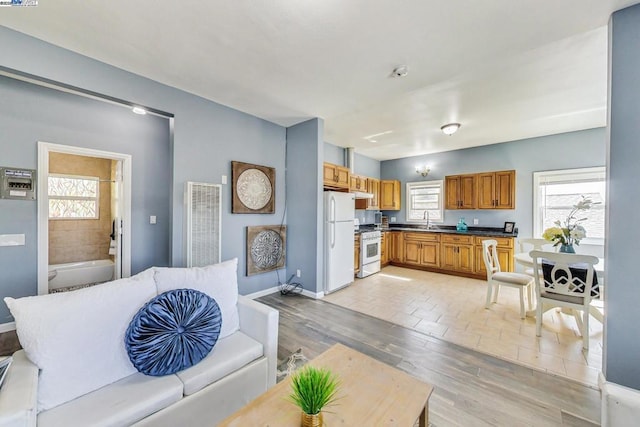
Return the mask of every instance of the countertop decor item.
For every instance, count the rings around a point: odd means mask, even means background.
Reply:
[[[592,208],[595,203],[588,197],[582,195],[580,201],[573,206],[566,219],[562,222],[558,220],[554,222],[555,226],[545,229],[542,237],[547,240],[554,242],[554,246],[560,245],[560,252],[575,253],[574,244],[579,246],[579,242],[586,237],[586,230],[579,224],[583,221],[587,220],[588,217],[578,218],[578,213],[582,211],[586,211]]]
[[[232,161],[232,213],[275,213],[275,169],[271,167],[263,166],[240,162]]]
[[[302,410],[301,421],[301,427],[319,427],[323,425],[322,409],[336,400],[340,382],[337,376],[329,370],[325,368],[318,368],[308,365],[299,370],[291,375],[291,384],[292,392],[289,396],[290,400]]]

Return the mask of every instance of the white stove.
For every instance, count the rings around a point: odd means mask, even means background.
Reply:
[[[361,249],[360,253],[361,267],[357,277],[362,278],[380,271],[381,247],[381,231],[377,230],[372,231],[365,231],[360,234],[361,238]]]

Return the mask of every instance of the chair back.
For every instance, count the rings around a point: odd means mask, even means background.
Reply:
[[[492,239],[482,241],[483,249],[483,258],[487,275],[487,280],[491,281],[493,274],[501,271],[497,253],[497,241]]]
[[[545,239],[539,238],[518,238],[519,252],[522,253],[527,253],[533,250],[537,250],[542,251],[546,249],[552,250],[554,242]],[[557,246],[555,249],[557,250]]]
[[[581,305],[588,305],[591,298],[591,292],[594,276],[594,267],[599,261],[597,257],[588,255],[581,255],[533,250],[529,253],[533,260],[534,266],[534,274],[537,291],[539,296],[544,292],[561,295],[568,297],[577,297],[584,298]],[[543,271],[543,260],[550,264],[545,267],[550,270],[550,274],[545,275]]]

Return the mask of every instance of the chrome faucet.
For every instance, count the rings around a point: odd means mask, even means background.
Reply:
[[[430,229],[430,215],[428,210],[425,210],[423,214],[423,220],[426,220],[426,228],[429,229]]]

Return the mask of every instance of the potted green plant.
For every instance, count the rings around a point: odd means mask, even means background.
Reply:
[[[323,424],[322,409],[335,401],[340,382],[337,376],[327,369],[323,368],[317,368],[309,365],[292,374],[291,381],[292,392],[288,398],[302,410],[301,427],[319,427]]]

